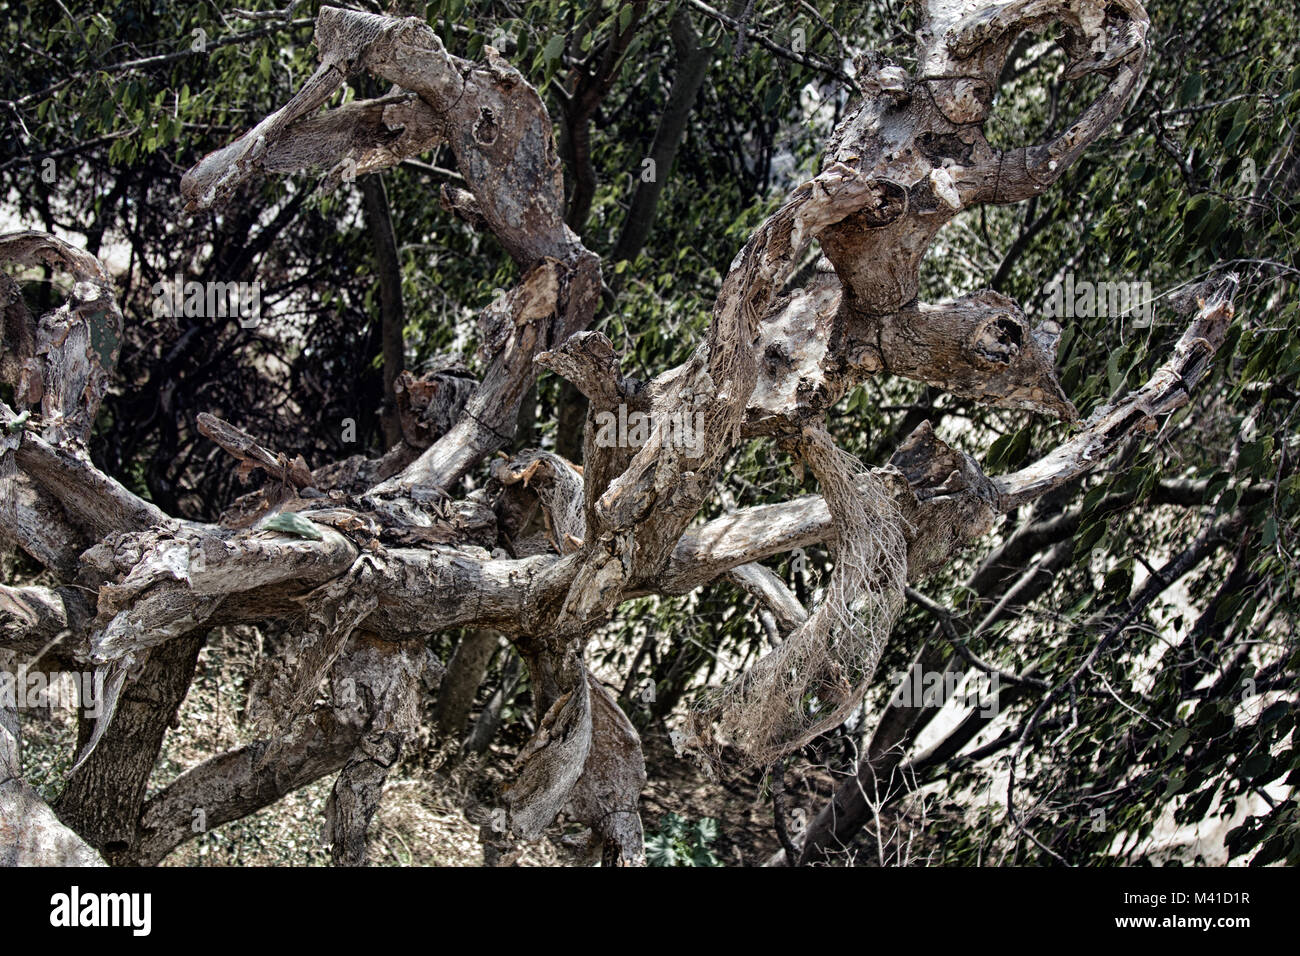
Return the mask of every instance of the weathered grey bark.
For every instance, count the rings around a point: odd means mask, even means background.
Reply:
[[[807,611],[778,575],[761,564],[753,563],[736,567],[729,572],[729,578],[757,599],[773,617],[773,622],[783,634],[797,627],[807,619]]]
[[[19,408],[40,408],[43,439],[68,451],[84,453],[89,434],[119,353],[123,328],[110,277],[96,258],[46,233],[23,232],[0,237],[0,261],[21,266],[43,265],[71,275],[75,281],[69,302],[34,323],[29,313],[13,304],[13,282],[0,292],[5,298],[5,371],[15,389],[14,400]]]
[[[112,720],[95,747],[69,777],[53,807],[61,820],[114,863],[136,843],[136,830],[147,788],[164,738],[189,687],[204,636],[178,638],[150,651],[138,676],[123,689]]]
[[[103,860],[81,837],[62,823],[34,789],[21,776],[21,735],[17,709],[0,698],[0,866],[104,866]],[[10,676],[5,673],[13,663],[11,651],[0,650],[0,679]]]
[[[325,830],[330,835],[332,864],[336,866],[365,866],[368,862],[368,832],[370,824],[379,807],[385,781],[402,753],[401,736],[391,731],[365,734],[340,771],[326,807]]]
[[[339,770],[353,757],[367,733],[402,732],[410,725],[413,696],[410,689],[427,664],[420,642],[392,642],[359,635],[332,670],[330,701],[297,720],[284,736],[263,739],[213,757],[183,773],[147,801],[141,814],[136,843],[121,862],[137,865],[155,865],[181,844],[225,822],[239,819],[272,803],[288,793]]]
[[[337,778],[326,808],[326,831],[329,835],[334,865],[365,866],[368,859],[367,836],[370,822],[378,809],[385,781],[402,753],[404,744],[418,725],[420,680],[426,661],[421,641],[409,641],[398,647],[370,637],[363,637],[345,667],[340,669],[335,684],[345,683],[338,702],[346,706],[359,683],[366,700],[357,707],[367,716],[363,734]]]
[[[1002,515],[1097,467],[1125,438],[1183,405],[1224,337],[1232,310],[1225,295],[1211,296],[1152,383],[1097,412],[1074,437],[1018,473],[992,479],[922,422],[881,469],[850,468],[826,436],[826,413],[849,388],[882,371],[909,377],[980,402],[1075,418],[1054,374],[1056,327],[1031,328],[1010,298],[978,291],[934,307],[916,302],[919,263],[936,231],[964,207],[1029,199],[1049,187],[1114,118],[1142,68],[1147,17],[1135,0],[929,0],[922,16],[916,76],[884,63],[862,78],[865,95],[834,131],[821,173],[795,190],[737,254],[718,295],[707,336],[687,362],[642,383],[625,377],[608,339],[583,332],[599,301],[600,264],[568,227],[550,120],[535,90],[491,48],[483,65],[452,57],[427,25],[325,6],[317,19],[321,66],[287,105],[186,174],[182,191],[196,208],[217,204],[250,176],[322,165],[331,181],[388,167],[443,140],[451,146],[468,189],[443,190],[444,207],[494,234],[518,264],[521,280],[481,314],[483,380],[394,378],[403,442],[382,459],[308,469],[211,417],[200,428],[248,467],[265,468],[277,487],[240,503],[223,526],[172,520],[96,470],[80,450],[106,381],[84,315],[119,316],[96,285],[49,321],[66,334],[56,355],[26,351],[31,321],[6,301],[5,336],[22,357],[0,366],[33,407],[41,384],[39,429],[0,405],[0,454],[17,466],[26,517],[3,516],[5,532],[55,568],[98,589],[97,615],[70,638],[74,651],[121,679],[134,660],[178,658],[159,679],[183,692],[185,663],[199,627],[290,618],[301,621],[265,697],[271,738],[195,767],[137,812],[134,781],[115,797],[122,806],[102,813],[82,805],[105,789],[103,768],[120,759],[142,765],[144,750],[116,752],[135,727],[138,685],[122,681],[119,702],[89,735],[65,810],[92,843],[126,845],[117,858],[154,863],[185,838],[189,813],[202,804],[211,822],[235,818],[341,767],[329,818],[339,863],[363,862],[366,828],[407,725],[405,703],[368,709],[362,717],[310,709],[323,677],[374,665],[384,701],[406,700],[410,650],[433,631],[461,627],[505,633],[529,668],[539,728],[521,754],[507,800],[513,837],[533,839],[566,807],[594,829],[611,864],[644,861],[637,798],[646,776],[636,730],[583,663],[586,641],[625,601],[647,594],[684,594],[730,573],[771,613],[780,655],[853,635],[848,603],[873,601],[882,611],[856,673],[819,673],[818,698],[850,708],[870,679],[904,587],[943,566]],[[981,133],[1008,50],[1022,31],[1061,24],[1070,81],[1092,73],[1104,82],[1097,100],[1052,143],[995,153]],[[460,481],[511,440],[521,404],[543,366],[559,372],[589,400],[581,470],[556,455],[526,450],[492,465],[489,487],[455,498]],[[822,483],[824,494],[746,509],[694,526],[732,451],[751,436],[766,436],[796,451]],[[805,609],[755,562],[817,543],[836,549],[837,599]],[[596,440],[596,415],[622,406],[653,416],[647,442],[611,448]],[[352,68],[396,85],[391,95],[318,113]],[[20,260],[42,250],[94,279],[98,266],[32,233],[0,243]],[[813,241],[831,263],[804,290],[787,289]],[[10,615],[5,640],[31,643],[48,614]],[[807,728],[756,743],[746,757],[787,750],[806,738]],[[57,532],[42,547],[30,516],[48,514]],[[138,732],[151,741],[164,706],[158,701]],[[531,512],[542,512],[545,534],[522,536]],[[58,619],[57,601],[43,593],[37,602]],[[673,426],[699,422],[688,442]]]
[[[41,654],[42,659],[66,660],[70,658],[69,647],[63,647],[64,639],[83,632],[95,611],[93,603],[85,592],[75,587],[46,588],[42,587],[17,588],[0,585],[0,651],[11,650],[24,654]]]
[[[532,358],[549,340],[559,341],[588,324],[596,306],[600,286],[598,262],[565,224],[563,186],[553,154],[550,119],[534,89],[490,47],[486,67],[449,55],[437,35],[424,24],[325,7],[318,18],[317,41],[322,65],[295,98],[236,142],[206,158],[185,176],[181,188],[194,207],[207,207],[227,198],[238,183],[255,174],[332,164],[335,182],[348,170],[360,174],[392,165],[442,139],[451,147],[474,198],[474,217],[490,229],[526,273],[521,285],[487,310],[483,318],[484,350],[493,360],[458,423],[400,475],[375,486],[373,499],[408,495],[415,487],[448,489],[484,456],[508,442],[516,425],[519,405],[537,377]],[[353,64],[410,91],[318,115],[313,112],[336,90]],[[402,128],[396,139],[386,131]]]

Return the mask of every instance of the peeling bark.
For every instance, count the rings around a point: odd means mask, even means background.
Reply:
[[[155,865],[178,845],[220,824],[239,819],[344,766],[367,733],[402,732],[412,722],[410,688],[426,667],[424,648],[417,643],[384,641],[358,635],[332,671],[330,701],[296,721],[284,736],[260,740],[212,758],[184,772],[147,801],[141,813],[137,839],[125,861],[133,865]],[[264,758],[271,749],[278,755],[272,762]]]
[[[100,704],[103,711],[113,716],[96,722],[97,743],[93,748],[83,747],[77,767],[70,773],[54,807],[60,819],[115,864],[136,843],[138,822],[147,787],[164,738],[188,689],[203,637],[186,637],[149,652],[137,677],[121,688],[115,706]]]
[[[916,301],[919,265],[937,231],[963,208],[1028,199],[1048,188],[1114,118],[1137,80],[1145,53],[1147,16],[1134,0],[927,0],[914,75],[877,59],[863,75],[863,94],[834,131],[818,175],[796,188],[738,252],[720,288],[706,337],[687,361],[642,383],[624,375],[609,339],[587,331],[601,293],[601,264],[564,222],[564,191],[547,113],[537,92],[490,47],[482,64],[452,56],[427,24],[325,6],[316,20],[320,67],[286,105],[185,175],[181,192],[196,209],[216,206],[252,177],[318,167],[329,188],[447,142],[468,189],[443,189],[444,208],[498,238],[522,277],[479,315],[483,378],[476,382],[454,368],[391,377],[401,441],[380,460],[352,459],[311,469],[213,416],[200,416],[202,434],[273,480],[210,526],[175,520],[93,468],[83,447],[112,363],[92,332],[122,328],[99,263],[39,233],[0,238],[0,258],[48,257],[79,279],[70,303],[36,323],[10,281],[0,285],[4,349],[0,367],[21,408],[0,407],[0,457],[15,504],[0,516],[0,529],[51,568],[98,591],[92,608],[57,588],[0,591],[0,639],[23,649],[63,623],[75,634],[69,648],[116,677],[121,701],[91,732],[59,811],[92,846],[113,846],[112,859],[155,863],[187,837],[191,811],[204,806],[210,825],[243,816],[297,787],[340,769],[327,823],[337,863],[364,863],[367,826],[412,725],[412,682],[422,641],[433,631],[462,627],[506,634],[529,668],[539,724],[506,795],[513,838],[534,839],[566,808],[592,828],[612,865],[645,861],[637,802],[646,774],[638,736],[612,696],[590,678],[583,657],[588,639],[624,602],[646,594],[682,595],[728,574],[770,614],[776,656],[742,678],[751,689],[789,655],[843,646],[867,605],[879,612],[861,656],[804,674],[828,721],[861,698],[906,581],[932,574],[1003,515],[1099,465],[1126,438],[1182,405],[1212,359],[1232,319],[1231,288],[1212,294],[1151,383],[1097,412],[1074,436],[1015,474],[991,477],[922,422],[881,469],[850,469],[826,438],[826,414],[849,389],[876,374],[901,375],[976,402],[1076,420],[1054,372],[1057,326],[1030,327],[1015,301],[986,289],[935,305]],[[201,627],[273,619],[295,623],[267,694],[268,738],[189,770],[140,808],[148,766],[186,684]],[[1061,26],[1069,81],[1099,76],[1098,98],[1055,140],[996,153],[982,133],[1005,61],[1018,36],[1054,24]],[[735,511],[698,525],[696,519],[733,451],[757,435],[803,451],[824,493]],[[544,367],[562,375],[589,400],[582,468],[537,449],[485,462],[512,441],[521,404]],[[837,548],[835,602],[804,608],[760,561],[818,543]],[[821,728],[776,712],[775,698],[748,701],[791,730],[753,746],[756,754],[782,754]],[[598,441],[597,415],[619,411],[651,416],[645,443]],[[353,70],[394,85],[389,95],[319,112]],[[365,690],[362,708],[313,705],[327,675],[336,691],[346,674]],[[802,290],[788,287],[814,241],[827,261]],[[125,671],[141,660],[167,691],[150,700]],[[681,81],[686,92],[708,59],[697,51]],[[457,498],[463,478],[486,476],[486,486]],[[120,782],[108,779],[116,761],[128,768]]]
[[[104,860],[76,832],[62,823],[34,789],[21,776],[20,746],[21,738],[17,711],[0,701],[0,866],[104,866]],[[0,662],[7,653],[0,650]]]

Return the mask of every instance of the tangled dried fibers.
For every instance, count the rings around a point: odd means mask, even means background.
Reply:
[[[817,478],[834,524],[834,567],[824,595],[806,621],[752,667],[724,687],[704,692],[691,713],[689,728],[705,755],[716,761],[723,745],[735,747],[744,766],[765,765],[843,723],[863,698],[904,600],[907,554],[901,514],[884,484],[853,456],[836,447],[822,426],[805,428],[798,453]]]

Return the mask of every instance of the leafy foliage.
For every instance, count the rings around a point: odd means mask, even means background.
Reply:
[[[723,865],[709,848],[719,835],[717,821],[708,816],[692,821],[670,812],[664,815],[658,831],[647,834],[645,843],[647,860],[650,866],[671,867],[681,866],[694,867],[717,867]]]

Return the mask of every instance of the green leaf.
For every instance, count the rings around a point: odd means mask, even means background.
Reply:
[[[260,527],[265,530],[273,530],[311,540],[323,540],[324,536],[320,527],[309,520],[293,512],[281,512],[262,522]]]
[[[1166,755],[1167,759],[1172,757],[1183,749],[1190,738],[1190,730],[1186,727],[1177,729],[1170,739],[1168,746]]]
[[[1198,100],[1201,94],[1203,83],[1200,74],[1192,74],[1185,79],[1180,89],[1178,96],[1179,105],[1184,106],[1190,105]]]
[[[1258,781],[1270,772],[1272,761],[1271,755],[1266,751],[1260,751],[1251,756],[1241,767],[1241,775],[1252,782]]]

